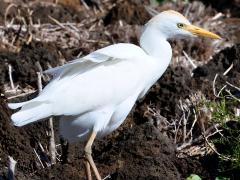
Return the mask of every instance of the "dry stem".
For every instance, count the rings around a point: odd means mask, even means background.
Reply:
[[[45,168],[42,161],[41,160],[41,159],[37,152],[35,148],[33,148],[34,153],[39,161],[43,169],[44,168]]]
[[[13,157],[9,156],[8,155],[9,161],[8,172],[7,179],[10,180],[14,180],[15,167],[17,163],[18,162],[14,160]]]
[[[49,139],[49,148],[51,163],[54,164],[56,163],[56,148],[54,136],[53,120],[52,116],[50,119],[49,117],[48,124],[49,129],[48,134],[50,138]],[[42,74],[39,72],[37,72],[38,82],[38,84],[39,94],[42,90],[42,79],[41,81]]]
[[[12,67],[9,63],[8,68],[8,72],[10,81],[11,89],[14,90],[15,88],[14,83],[12,77]]]
[[[197,68],[197,67],[192,60],[184,50],[183,49],[183,53],[186,58],[190,63],[193,67],[194,69]]]
[[[49,149],[50,153],[51,163],[54,164],[56,163],[56,149],[54,135],[53,122],[53,118],[51,118],[53,117],[49,118],[48,124],[50,129],[49,130],[49,134],[50,138],[49,141]]]

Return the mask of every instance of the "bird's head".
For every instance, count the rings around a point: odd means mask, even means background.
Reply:
[[[220,36],[201,28],[193,25],[181,14],[177,12],[172,10],[167,10],[169,11],[164,11],[159,14],[151,19],[147,24],[147,26],[150,26],[156,28],[168,39],[175,38],[179,38],[189,36],[201,36],[208,37],[214,39],[220,39]]]

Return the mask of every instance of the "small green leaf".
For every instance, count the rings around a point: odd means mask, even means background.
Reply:
[[[192,174],[188,177],[187,178],[186,180],[201,180],[201,179],[198,175],[194,174]]]

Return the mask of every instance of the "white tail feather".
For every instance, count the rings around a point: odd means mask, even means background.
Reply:
[[[23,102],[21,103],[9,103],[8,106],[10,109],[15,109],[19,108],[28,103],[30,102]]]
[[[51,107],[50,107],[51,105],[45,102],[35,101],[31,102],[26,102],[22,104],[22,109],[11,116],[12,121],[15,126],[23,126],[30,123],[35,122],[44,118],[46,118],[52,115]],[[9,107],[12,108],[16,108],[21,107],[21,103],[16,103],[18,104],[9,104]]]

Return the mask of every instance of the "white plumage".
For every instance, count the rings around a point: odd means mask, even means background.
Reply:
[[[110,133],[121,125],[131,110],[136,100],[144,96],[148,90],[161,76],[169,65],[172,55],[172,48],[166,39],[199,35],[215,38],[220,38],[219,36],[197,27],[190,24],[190,22],[179,13],[170,10],[161,13],[148,22],[145,26],[140,39],[140,47],[132,44],[126,43],[112,45],[96,51],[82,58],[73,61],[65,65],[51,69],[46,71],[46,73],[53,75],[53,79],[44,89],[38,97],[27,102],[12,104],[8,104],[11,109],[21,108],[22,109],[11,116],[12,120],[15,126],[22,126],[52,116],[61,116],[60,123],[60,132],[63,136],[71,141],[88,141],[84,151],[89,154],[94,137],[102,137]],[[87,153],[86,155],[87,159],[93,169],[97,179],[101,179],[98,173]]]
[[[131,44],[117,44],[99,50],[66,65],[48,70],[47,73],[51,73],[54,77],[52,81],[47,85],[38,97],[27,102],[14,104],[9,104],[9,108],[15,108],[22,107],[21,111],[11,115],[15,126],[22,126],[27,124],[53,115],[55,116],[62,115],[60,123],[60,131],[62,135],[71,141],[76,140],[85,140],[93,129],[98,132],[97,137],[105,135],[117,128],[126,117],[137,99],[144,92],[146,87],[150,87],[159,77],[152,78],[161,71],[161,66],[160,62],[149,56],[139,47]]]

